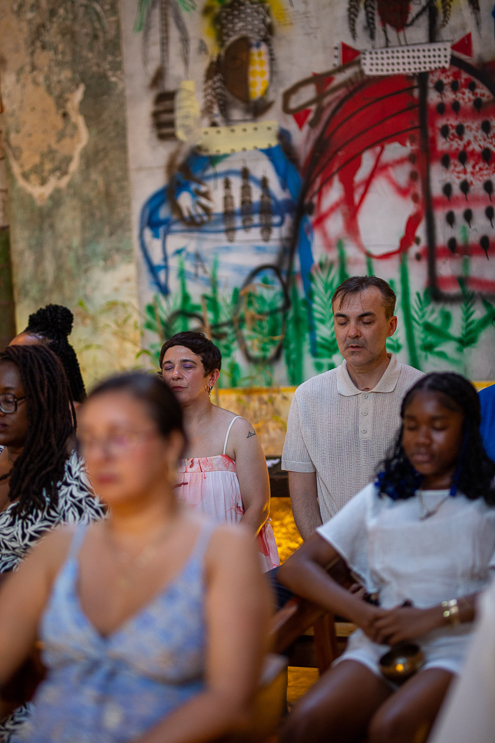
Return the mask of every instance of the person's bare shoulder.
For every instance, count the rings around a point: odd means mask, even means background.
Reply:
[[[52,576],[57,573],[67,557],[76,529],[75,525],[60,525],[51,530],[35,542],[28,552],[25,559],[26,565],[35,561],[43,565]]]
[[[232,426],[231,433],[234,442],[239,443],[257,436],[256,431],[253,425],[243,417],[238,418]]]
[[[230,411],[217,408],[218,413],[217,422],[227,431],[229,425],[234,422],[230,430],[228,442],[230,447],[237,451],[247,440],[252,439],[257,436],[254,426],[244,418]]]
[[[208,551],[208,558],[211,563],[219,562],[225,564],[227,560],[242,561],[249,557],[257,560],[257,551],[251,530],[241,524],[218,524],[212,534]]]
[[[228,425],[236,418],[240,420],[245,420],[236,413],[232,411],[213,405],[215,420],[220,423]],[[239,425],[237,420],[235,425]]]

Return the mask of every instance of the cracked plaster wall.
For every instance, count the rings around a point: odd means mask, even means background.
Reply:
[[[5,147],[8,159],[12,254],[18,330],[25,326],[28,314],[50,301],[65,304],[75,312],[76,320],[72,337],[88,383],[116,369],[135,366],[139,340],[135,266],[131,234],[125,110],[118,0],[68,0],[62,4],[53,0],[4,0],[0,7],[0,37],[1,89],[4,109]]]

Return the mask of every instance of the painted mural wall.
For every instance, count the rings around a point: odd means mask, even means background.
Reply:
[[[140,341],[136,277],[130,219],[130,194],[127,153],[125,102],[118,0],[72,0],[62,3],[51,0],[6,0],[0,4],[1,80],[5,142],[9,179],[10,231],[18,331],[25,327],[29,313],[50,302],[68,305],[76,315],[72,340],[79,355],[87,384],[116,369],[135,366]]]
[[[220,385],[227,387],[296,384],[341,362],[333,332],[330,298],[337,285],[349,275],[373,273],[390,281],[398,296],[399,329],[388,345],[402,360],[424,370],[452,368],[478,380],[495,378],[495,59],[493,2],[484,0],[174,0],[121,0],[134,242],[139,261],[139,293],[151,355],[155,357],[162,339],[182,329],[205,328],[225,356]]]

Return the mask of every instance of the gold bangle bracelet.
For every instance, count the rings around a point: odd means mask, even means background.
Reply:
[[[459,609],[462,605],[461,602],[464,602],[464,607],[470,611],[473,611],[473,607],[470,601],[465,597],[460,597],[462,598],[458,599]]]
[[[461,620],[460,616],[459,607],[457,599],[451,599],[453,600],[443,601],[441,605],[443,610],[443,616],[446,621],[453,626],[460,624]]]

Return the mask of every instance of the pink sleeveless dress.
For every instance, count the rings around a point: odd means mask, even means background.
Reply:
[[[217,521],[223,523],[239,523],[244,512],[239,483],[236,471],[236,464],[230,457],[225,454],[230,430],[235,420],[241,416],[236,416],[230,423],[225,440],[223,454],[209,457],[182,459],[179,463],[179,486],[177,490],[178,497],[192,507],[212,516]],[[263,526],[258,534],[257,541],[262,563],[262,568],[265,572],[280,565],[276,543],[270,519],[268,519]]]

